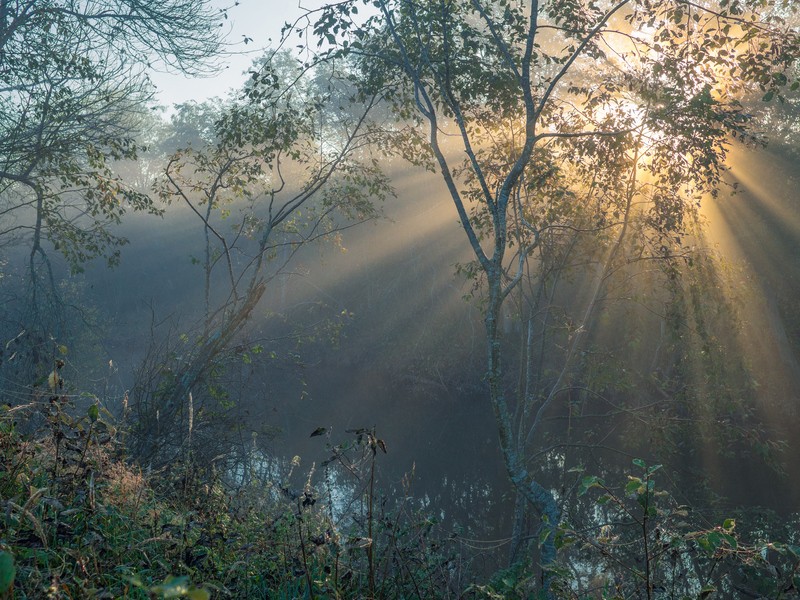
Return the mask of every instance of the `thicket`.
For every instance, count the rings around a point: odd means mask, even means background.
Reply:
[[[285,464],[259,469],[259,452],[254,449],[250,467],[228,471],[194,461],[190,443],[169,467],[152,473],[126,460],[125,414],[116,420],[97,398],[82,411],[60,387],[57,364],[53,377],[27,405],[0,407],[0,493],[3,528],[0,538],[0,597],[5,598],[457,598],[534,598],[540,591],[539,575],[523,563],[487,575],[480,567],[486,552],[474,550],[457,530],[448,531],[439,521],[440,509],[426,507],[414,498],[412,473],[393,491],[378,479],[378,465],[388,446],[372,429],[354,429],[338,444],[323,427],[310,434],[326,442],[329,458],[302,470],[299,457]],[[683,506],[657,484],[661,467],[636,459],[627,477],[610,482],[575,468],[569,508],[556,529],[557,564],[551,573],[552,593],[559,598],[796,598],[800,589],[800,548],[795,521],[781,525],[767,515],[741,514],[725,518]],[[544,527],[535,543],[542,544],[553,529]]]
[[[98,400],[80,415],[67,394],[43,392],[34,402],[12,408],[4,405],[0,414],[0,450],[5,468],[0,475],[4,530],[0,538],[0,598],[108,598],[189,597],[286,598],[309,597],[454,597],[465,587],[463,559],[435,534],[436,519],[418,510],[410,499],[411,478],[405,482],[405,493],[391,501],[375,486],[376,460],[387,450],[384,442],[368,429],[355,430],[346,442],[329,446],[330,458],[316,470],[312,464],[301,489],[290,486],[301,466],[299,457],[265,475],[253,469],[232,474],[195,463],[189,445],[181,458],[160,472],[149,472],[125,459],[124,431]],[[21,433],[19,423],[40,422],[36,432]]]

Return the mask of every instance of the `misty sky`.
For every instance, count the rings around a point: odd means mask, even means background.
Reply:
[[[219,9],[228,7],[228,18],[224,23],[228,54],[220,59],[220,71],[213,76],[202,78],[188,78],[179,74],[158,72],[152,74],[152,79],[157,87],[157,103],[168,107],[191,100],[202,101],[215,96],[225,96],[230,89],[240,87],[246,79],[244,74],[254,58],[260,56],[265,48],[279,39],[282,26],[285,22],[296,19],[302,12],[302,8],[312,8],[324,4],[323,0],[238,0],[238,6],[235,0],[212,0],[211,5]],[[245,45],[245,36],[254,40]]]

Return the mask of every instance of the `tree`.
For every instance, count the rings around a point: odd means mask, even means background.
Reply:
[[[156,3],[143,0],[2,0],[0,8],[0,244],[24,248],[28,258],[22,285],[28,287],[20,316],[8,315],[11,336],[25,330],[28,346],[41,346],[36,354],[50,355],[54,347],[51,337],[64,342],[69,321],[50,257],[51,249],[63,255],[72,271],[80,271],[85,261],[104,256],[112,266],[119,260],[120,247],[127,241],[112,230],[128,210],[159,212],[149,197],[116,174],[114,163],[123,159],[136,159],[139,148],[135,138],[153,92],[146,72],[155,65],[194,73],[211,67],[210,61],[220,49],[219,20],[223,13],[212,9],[206,0],[172,0]],[[26,385],[31,381],[30,365],[25,368],[20,354],[17,361]]]
[[[206,136],[189,136],[197,144],[180,148],[169,157],[162,177],[156,183],[156,193],[166,203],[180,203],[196,218],[203,234],[203,249],[196,261],[202,269],[203,315],[191,341],[178,357],[172,346],[152,353],[139,372],[132,396],[137,422],[137,456],[144,461],[169,462],[184,445],[189,429],[210,423],[188,415],[202,409],[209,419],[226,413],[226,402],[220,400],[219,383],[225,370],[264,349],[247,347],[243,340],[247,324],[271,282],[284,275],[300,249],[313,242],[333,238],[342,230],[377,216],[377,204],[392,191],[370,150],[381,130],[371,119],[374,97],[340,95],[309,79],[302,66],[282,53],[268,55],[238,99],[223,105]],[[188,115],[215,112],[209,107],[185,106]],[[330,64],[326,66],[332,82],[343,83]],[[208,428],[206,432],[220,440],[218,428]]]
[[[417,152],[430,152],[449,191],[476,262],[462,269],[480,282],[486,332],[487,384],[506,470],[519,495],[542,516],[541,561],[545,594],[556,553],[554,538],[560,511],[556,497],[531,471],[529,444],[541,435],[543,417],[563,398],[609,274],[634,255],[623,255],[636,224],[636,257],[673,260],[684,252],[680,240],[688,216],[704,195],[717,193],[731,139],[753,140],[749,116],[740,107],[741,94],[754,90],[770,101],[789,83],[798,53],[798,34],[785,21],[789,7],[769,2],[721,2],[715,6],[680,0],[589,2],[442,0],[422,3],[405,0],[375,0],[370,17],[359,17],[359,2],[337,2],[316,12],[313,28],[330,53],[350,56],[361,68],[361,87],[383,94],[399,121],[418,125]],[[567,257],[581,239],[588,239],[596,269],[584,309],[568,333],[556,377],[546,379],[529,361],[528,380],[539,379],[536,387],[522,386],[515,395],[505,373],[501,320],[506,302],[516,293],[529,315],[540,309],[532,302],[558,272],[559,257]]]

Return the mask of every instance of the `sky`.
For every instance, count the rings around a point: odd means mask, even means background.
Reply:
[[[253,59],[262,55],[265,48],[279,40],[281,29],[285,22],[292,21],[302,14],[304,8],[312,8],[323,4],[323,0],[239,0],[235,6],[236,0],[211,0],[210,4],[217,9],[228,8],[228,16],[223,25],[226,34],[227,54],[219,59],[220,69],[212,76],[197,78],[189,78],[180,74],[160,72],[151,73],[151,78],[157,89],[156,102],[168,109],[175,104],[194,100],[199,102],[215,96],[224,97],[232,89],[240,87],[246,79],[246,73]],[[253,42],[243,43],[245,36]]]

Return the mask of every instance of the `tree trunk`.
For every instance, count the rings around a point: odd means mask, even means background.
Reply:
[[[500,311],[503,303],[501,271],[488,274],[489,292],[489,300],[485,321],[487,333],[488,375],[491,401],[497,423],[501,452],[508,475],[515,489],[535,510],[542,518],[541,532],[543,541],[540,546],[541,585],[546,598],[552,597],[550,589],[552,581],[551,569],[556,559],[555,536],[560,519],[560,511],[552,492],[530,477],[524,465],[524,458],[514,441],[512,420],[502,386],[502,358],[501,341],[498,326]]]

